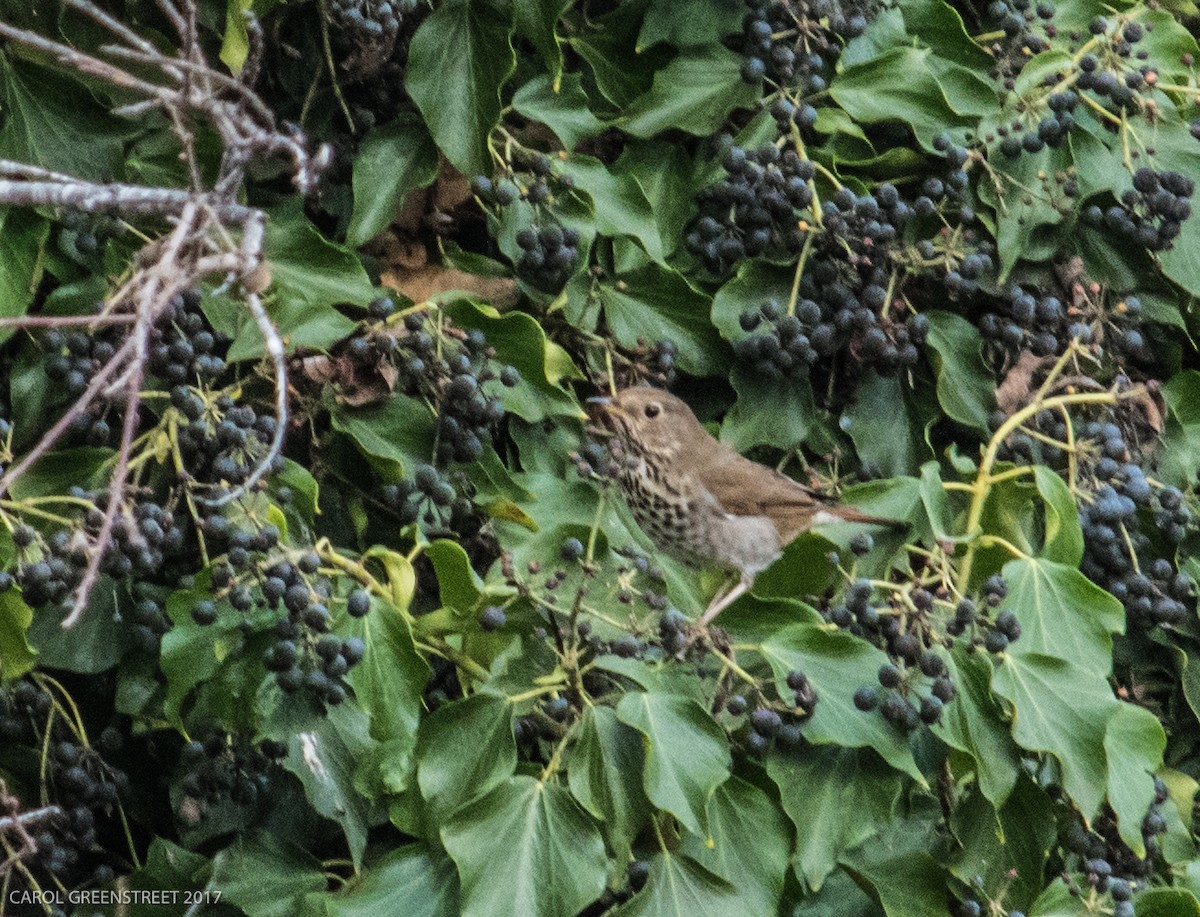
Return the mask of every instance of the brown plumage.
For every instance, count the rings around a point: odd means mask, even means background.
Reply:
[[[755,575],[773,562],[794,538],[818,525],[840,522],[886,525],[899,524],[892,520],[871,516],[823,496],[774,469],[750,461],[710,435],[683,401],[665,391],[646,386],[625,389],[612,399],[597,399],[621,449],[619,480],[635,520],[660,549],[697,566],[720,566],[739,575],[737,586],[716,596],[700,622],[704,625],[751,586]]]

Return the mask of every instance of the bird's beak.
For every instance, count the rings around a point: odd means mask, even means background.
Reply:
[[[585,399],[589,409],[589,414],[593,415],[594,419],[611,430],[610,422],[614,417],[625,416],[626,412],[609,397],[605,396],[595,396]]]

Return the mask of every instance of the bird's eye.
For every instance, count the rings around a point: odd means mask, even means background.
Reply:
[[[661,410],[660,404],[653,402],[645,406],[644,411],[645,416],[652,419],[658,416]]]

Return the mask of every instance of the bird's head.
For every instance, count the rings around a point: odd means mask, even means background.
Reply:
[[[612,398],[594,398],[589,401],[600,409],[602,422],[615,434],[628,452],[662,461],[671,461],[685,451],[703,447],[712,439],[685,402],[664,390],[650,387],[639,386],[624,389]]]

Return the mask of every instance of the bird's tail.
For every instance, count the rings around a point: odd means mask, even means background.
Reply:
[[[834,518],[828,521],[833,522],[844,522],[860,524],[869,524],[895,528],[900,528],[909,525],[905,521],[867,514],[850,505],[841,504],[834,507],[827,507],[824,511]]]

